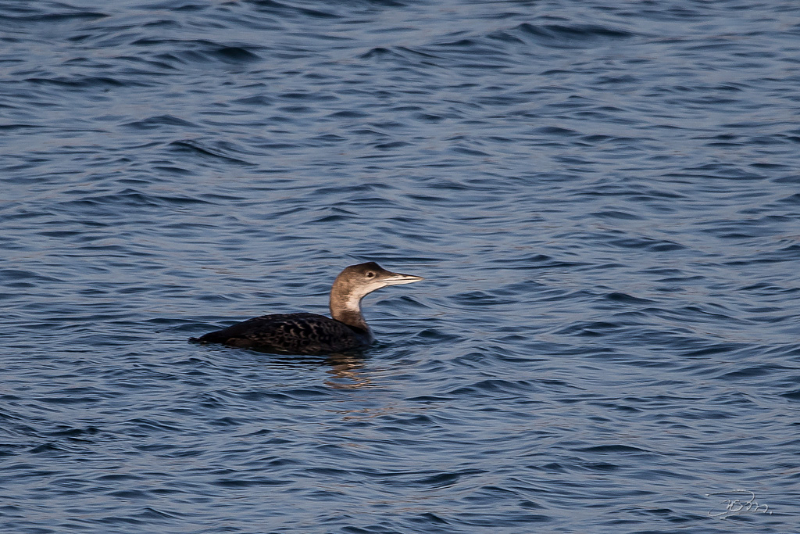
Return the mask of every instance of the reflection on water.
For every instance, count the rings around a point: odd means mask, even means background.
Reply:
[[[356,389],[369,386],[372,382],[368,375],[368,371],[365,367],[365,358],[362,352],[357,350],[346,353],[337,353],[329,355],[287,355],[271,353],[265,350],[249,349],[230,349],[234,350],[246,350],[264,355],[259,360],[265,368],[280,368],[284,369],[305,368],[309,369],[322,368],[332,378],[325,381],[326,385],[338,389]]]
[[[326,364],[330,365],[331,369],[327,371],[333,378],[332,380],[326,380],[324,384],[337,389],[356,389],[370,386],[372,382],[365,367],[365,363],[363,357],[341,354],[333,354],[326,360]]]

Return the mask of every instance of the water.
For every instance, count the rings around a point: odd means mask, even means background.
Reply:
[[[0,531],[12,533],[257,533],[798,532],[800,359],[800,173],[800,8],[795,2],[580,2],[254,1],[94,2],[0,2],[0,280],[3,311],[0,400]],[[330,282],[344,266],[364,261],[426,277],[426,282],[383,290],[367,298],[365,311],[379,342],[362,355],[299,359],[186,343],[187,338],[255,315],[299,311],[325,313]]]

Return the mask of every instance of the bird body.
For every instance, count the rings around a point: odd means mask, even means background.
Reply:
[[[272,348],[284,352],[303,354],[313,353],[318,354],[354,349],[371,343],[369,332],[359,331],[345,324],[322,315],[310,313],[292,313],[267,315],[250,319],[233,325],[227,328],[209,333],[196,340],[202,343],[218,343],[245,348]]]
[[[253,318],[190,340],[201,343],[219,343],[231,346],[294,354],[324,354],[361,348],[372,343],[374,337],[361,312],[360,303],[362,298],[373,291],[389,285],[405,284],[421,280],[418,276],[393,273],[382,268],[376,263],[371,262],[347,267],[338,275],[331,290],[330,301],[331,318],[311,313],[274,314]]]

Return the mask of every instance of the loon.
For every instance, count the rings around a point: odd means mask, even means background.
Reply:
[[[418,276],[394,273],[384,269],[374,262],[348,266],[335,278],[330,295],[330,310],[332,318],[311,313],[272,314],[254,318],[233,325],[227,328],[208,333],[198,338],[190,338],[190,342],[205,343],[219,343],[231,346],[281,353],[319,355],[365,347],[374,341],[374,337],[361,312],[361,299],[370,293],[387,286],[412,283],[424,279]]]

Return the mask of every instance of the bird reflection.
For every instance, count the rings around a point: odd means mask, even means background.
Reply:
[[[330,367],[326,371],[332,378],[323,382],[330,387],[337,389],[356,389],[370,386],[373,381],[364,373],[365,359],[360,351],[351,351],[347,353],[335,353],[323,356],[295,355],[277,355],[273,352],[265,350],[249,349],[254,351],[270,355],[269,366],[287,368],[310,367]]]
[[[327,364],[332,367],[327,372],[334,377],[335,380],[326,380],[325,384],[336,389],[357,389],[369,386],[371,385],[371,379],[363,372],[364,366],[364,357],[344,354],[333,354],[327,357]]]

